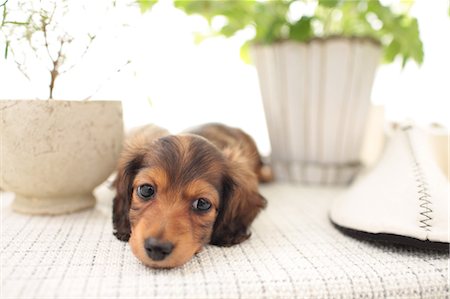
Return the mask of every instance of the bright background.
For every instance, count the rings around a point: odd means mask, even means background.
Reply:
[[[240,127],[254,136],[262,152],[267,154],[270,149],[255,67],[244,63],[239,59],[239,47],[245,39],[252,36],[251,29],[229,39],[218,37],[199,44],[194,43],[193,32],[207,32],[207,23],[201,17],[190,17],[175,9],[170,0],[159,3],[149,12],[141,14],[139,7],[131,2],[117,0],[114,9],[105,9],[113,1],[105,0],[100,1],[78,0],[73,1],[69,16],[63,20],[65,26],[81,36],[85,30],[95,28],[97,37],[88,53],[73,70],[58,79],[54,95],[58,99],[83,99],[90,95],[94,99],[110,99],[123,101],[125,126],[129,128],[151,122],[167,128],[175,133],[193,125],[214,121]],[[372,94],[372,102],[385,105],[387,118],[396,121],[411,119],[421,124],[439,123],[450,128],[450,20],[447,0],[417,0],[411,13],[418,18],[425,55],[423,66],[419,67],[410,61],[402,71],[399,61],[390,65],[382,65],[378,70]],[[34,75],[30,82],[18,71],[13,58],[0,59],[0,99],[12,99],[47,98],[48,75],[39,63],[32,64]],[[8,6],[14,8],[14,0],[9,0]]]

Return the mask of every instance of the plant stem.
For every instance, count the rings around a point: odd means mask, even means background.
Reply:
[[[53,92],[55,84],[55,81],[58,75],[58,73],[54,68],[51,72],[51,78],[49,88],[49,99],[53,99]]]
[[[53,94],[56,80],[59,74],[58,70],[63,59],[63,55],[62,51],[64,43],[65,43],[64,38],[60,38],[60,46],[56,58],[52,57],[48,40],[47,30],[47,26],[52,22],[53,17],[56,10],[56,1],[55,3],[50,18],[44,18],[44,15],[41,14],[42,23],[41,24],[41,29],[43,33],[44,37],[44,45],[46,50],[49,57],[52,62],[52,67],[50,71],[50,76],[51,76],[50,80],[49,89],[49,99],[53,99]]]
[[[16,66],[17,66],[19,71],[22,73],[29,82],[32,82],[30,77],[27,73],[27,69],[21,64],[23,63],[21,63],[15,59],[14,62],[15,60]]]
[[[53,99],[53,93],[55,85],[56,80],[59,75],[59,68],[64,58],[63,49],[63,47],[66,41],[62,37],[60,41],[60,46],[58,51],[57,56],[53,61],[52,59],[53,66],[50,72],[51,76],[51,78],[49,88],[49,99]],[[45,45],[48,46],[48,44]],[[50,51],[49,54],[50,56]]]
[[[4,54],[4,58],[6,59],[8,58],[8,54],[9,46],[10,42],[8,41],[7,40],[5,47]]]

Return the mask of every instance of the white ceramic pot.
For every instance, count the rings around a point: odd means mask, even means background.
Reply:
[[[287,41],[271,45],[257,45],[252,47],[252,54],[258,73],[272,150],[271,161],[277,180],[300,182],[312,184],[345,184],[350,182],[360,167],[360,153],[370,101],[370,96],[375,72],[380,60],[381,46],[371,39],[347,38],[315,39],[307,43]]]
[[[58,214],[71,212],[95,206],[95,199],[92,193],[93,189],[105,180],[114,170],[123,140],[123,126],[121,102],[103,101],[7,100],[0,101],[1,133],[1,156],[0,185],[4,190],[14,192],[16,196],[12,206],[15,211],[32,214]]]

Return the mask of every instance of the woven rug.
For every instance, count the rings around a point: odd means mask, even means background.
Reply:
[[[328,209],[333,198],[340,193],[340,189],[323,189],[274,184],[263,188],[262,192],[268,200],[269,206],[257,219],[252,228],[253,235],[248,241],[230,248],[209,246],[184,266],[170,270],[153,270],[142,265],[132,254],[127,244],[119,241],[112,235],[111,214],[111,194],[106,190],[97,191],[99,199],[96,209],[68,215],[48,217],[29,216],[13,213],[10,208],[11,194],[2,193],[1,228],[1,298],[445,298],[449,298],[448,271],[449,254],[402,247],[397,247],[357,240],[344,236],[331,225],[328,219]]]

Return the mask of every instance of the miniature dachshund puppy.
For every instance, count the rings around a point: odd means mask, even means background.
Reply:
[[[170,135],[166,130],[150,125],[135,131],[126,141],[119,161],[117,178],[114,183],[116,194],[113,204],[113,218],[114,234],[119,240],[128,241],[135,256],[146,265],[155,268],[170,268],[182,265],[189,260],[207,244],[222,246],[229,246],[240,243],[250,237],[249,227],[257,215],[266,205],[266,200],[258,193],[258,183],[270,181],[272,177],[270,168],[263,164],[253,139],[241,130],[218,124],[208,124],[179,135]]]

